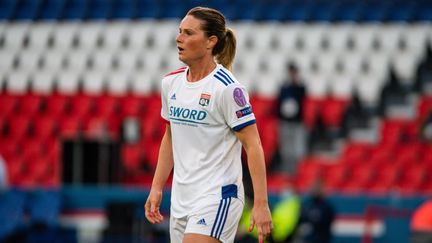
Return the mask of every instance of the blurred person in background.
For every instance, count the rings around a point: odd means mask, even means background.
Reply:
[[[235,36],[232,30],[226,27],[225,18],[219,11],[209,8],[197,7],[190,10],[181,22],[176,40],[179,57],[187,66],[165,76],[162,81],[162,117],[167,121],[166,130],[161,143],[158,162],[151,188],[145,207],[145,216],[152,223],[160,223],[164,220],[159,209],[161,202],[164,185],[173,169],[173,180],[171,193],[170,232],[171,242],[177,243],[216,242],[233,242],[244,206],[244,192],[242,178],[241,151],[244,146],[248,159],[248,165],[252,180],[254,199],[250,221],[249,231],[256,227],[261,242],[270,234],[272,226],[271,214],[268,203],[265,161],[262,147],[246,89],[238,82],[230,71],[235,54],[236,46]]]
[[[411,227],[411,238],[410,243],[428,243],[432,242],[432,200],[428,200],[420,205],[415,211],[413,215],[412,214],[410,229]]]
[[[287,68],[287,72],[288,76],[281,87],[278,96],[278,111],[280,122],[279,128],[280,128],[279,144],[280,144],[279,148],[281,159],[281,169],[291,175],[295,174],[297,170],[297,162],[303,157],[306,152],[307,138],[305,128],[303,122],[303,104],[306,94],[306,89],[301,80],[298,68],[294,63],[288,63]]]
[[[318,178],[313,184],[311,188],[310,195],[301,203],[301,211],[298,232],[295,243],[313,243],[317,242],[324,243],[330,243],[332,236],[331,228],[335,217],[335,212],[333,206],[325,197],[322,178]]]
[[[281,198],[272,210],[272,216],[273,220],[274,228],[272,232],[272,242],[279,243],[285,243],[294,242],[297,231],[300,216],[301,208],[301,200],[296,191],[292,183],[288,182],[284,182],[282,186]]]

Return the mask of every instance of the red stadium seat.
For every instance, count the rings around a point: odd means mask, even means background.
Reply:
[[[17,111],[18,107],[18,98],[19,97],[8,94],[2,93],[0,95],[0,119],[4,119],[10,116],[12,113]]]
[[[370,154],[372,150],[373,145],[368,143],[357,143],[347,142],[344,147],[341,158],[346,163],[350,164],[355,165],[368,160],[370,156]]]
[[[8,122],[8,130],[7,137],[12,138],[24,138],[28,136],[29,136],[30,130],[31,121],[28,117],[20,115],[15,115],[17,116],[13,116],[9,117]]]
[[[349,181],[351,172],[350,170],[350,166],[349,166],[345,164],[337,164],[335,165],[329,166],[326,171],[325,180],[325,187],[326,191],[331,192],[339,192],[344,185]]]
[[[339,98],[339,99],[331,97],[325,98],[322,104],[323,109],[321,109],[321,113],[323,118],[324,126],[336,128],[341,127],[345,112],[349,103],[349,101],[348,100]]]
[[[104,117],[107,118],[114,115],[118,115],[119,114],[115,114],[119,111],[119,98],[114,96],[108,95],[102,95],[95,98],[95,112],[96,116],[100,117]]]
[[[122,117],[132,116],[137,117],[141,116],[143,112],[144,100],[141,98],[136,96],[129,95],[122,97],[120,100],[120,109],[122,113]]]
[[[121,150],[121,154],[123,163],[122,163],[124,168],[128,171],[139,171],[140,169],[143,165],[143,159],[144,148],[139,144],[134,144],[128,145],[130,144],[126,144],[122,146]]]
[[[52,94],[46,98],[46,113],[53,117],[60,117],[64,115],[65,113],[69,111],[70,107],[70,97],[68,96],[57,94]]]
[[[33,129],[33,136],[40,140],[45,140],[56,136],[58,130],[57,117],[49,116],[36,116],[34,120]]]
[[[303,106],[304,106],[303,111],[303,117],[305,125],[309,128],[314,128],[318,119],[319,116],[321,116],[321,105],[323,101],[321,98],[308,97],[306,98],[305,98]]]
[[[60,118],[59,123],[59,135],[64,138],[75,138],[78,136],[82,129],[83,123],[80,117],[70,117],[64,116]]]
[[[71,106],[70,115],[75,117],[84,118],[86,117],[94,111],[94,97],[82,94],[77,94],[79,95],[72,96],[71,99]]]
[[[42,96],[31,94],[26,94],[19,97],[19,112],[23,115],[30,117],[32,117],[36,114],[37,114],[41,111],[42,103],[43,105],[43,100]]]

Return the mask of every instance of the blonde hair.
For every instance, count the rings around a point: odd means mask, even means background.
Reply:
[[[226,22],[225,18],[223,14],[217,10],[211,8],[203,7],[195,7],[190,10],[187,14],[204,21],[202,28],[205,33],[207,37],[214,36],[218,37],[218,41],[212,50],[212,54],[215,56],[216,62],[228,69],[231,70],[235,55],[236,49],[236,38],[234,33],[231,29],[226,27]]]

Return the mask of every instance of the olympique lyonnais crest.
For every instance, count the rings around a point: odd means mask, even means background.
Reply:
[[[199,105],[204,106],[208,106],[210,99],[211,95],[209,94],[202,93],[199,101]]]

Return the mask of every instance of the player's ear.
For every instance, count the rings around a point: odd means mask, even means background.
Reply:
[[[215,45],[216,45],[218,41],[218,37],[214,35],[213,35],[209,37],[207,43],[207,49],[213,49]]]

